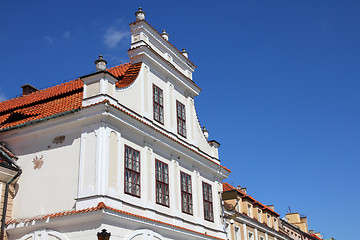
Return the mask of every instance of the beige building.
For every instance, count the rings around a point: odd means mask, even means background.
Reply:
[[[309,230],[307,221],[307,217],[303,216],[302,216],[298,213],[288,213],[284,219],[280,219],[280,223],[279,230],[285,234],[287,234],[291,239],[298,240],[316,240],[323,239],[323,238],[319,231],[315,233],[313,230]]]
[[[227,239],[242,240],[264,240],[291,239],[285,234],[280,232],[278,224],[279,222],[279,214],[275,212],[273,206],[268,206],[263,204],[247,194],[246,188],[235,188],[227,183],[223,183],[223,189],[222,198],[224,205],[224,209],[225,229],[227,233]]]

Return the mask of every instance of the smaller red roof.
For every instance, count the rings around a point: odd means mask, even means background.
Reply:
[[[251,196],[247,194],[239,189],[237,189],[228,183],[224,182],[223,185],[223,190],[224,192],[229,191],[231,191],[236,189],[238,193],[239,193],[243,196],[242,197],[251,199],[252,200],[254,204],[258,204],[264,207],[261,209],[266,210],[264,209],[268,210],[278,216],[279,216],[279,214],[267,206],[256,200]]]
[[[311,236],[319,240],[323,240],[323,239],[319,237],[315,234],[310,234]]]

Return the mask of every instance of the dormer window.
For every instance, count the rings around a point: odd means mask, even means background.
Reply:
[[[155,85],[153,85],[153,108],[154,120],[161,123],[162,124],[164,124],[164,116],[163,97],[163,92],[160,88]]]
[[[248,204],[248,216],[251,217],[252,217],[251,210],[251,206],[252,205]]]
[[[267,215],[267,225],[270,226],[270,215]]]
[[[261,222],[261,210],[258,210],[258,221]]]
[[[274,229],[278,228],[277,227],[277,222],[275,218],[274,220]]]
[[[178,101],[176,102],[177,106],[177,133],[186,138],[186,120],[185,109],[185,105]]]

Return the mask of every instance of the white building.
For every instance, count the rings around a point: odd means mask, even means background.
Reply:
[[[200,89],[191,78],[196,67],[189,59],[184,49],[181,53],[169,42],[167,33],[158,33],[145,19],[145,13],[139,10],[136,14],[136,21],[130,24],[131,32],[130,63],[106,69],[106,62],[100,57],[96,62],[97,72],[63,84],[42,90],[23,85],[24,92],[23,96],[0,103],[0,139],[18,158],[17,163],[23,170],[16,184],[11,218],[6,227],[8,239],[96,239],[97,233],[104,229],[111,233],[111,239],[226,239],[223,227],[222,211],[219,195],[222,190],[222,181],[231,172],[220,164],[218,153],[219,143],[208,140],[198,121],[194,104],[194,97],[199,95]]]

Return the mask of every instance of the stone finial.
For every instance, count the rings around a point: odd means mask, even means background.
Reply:
[[[181,54],[182,52],[182,55],[186,57],[187,59],[188,57],[188,52],[184,49],[186,48],[183,48]]]
[[[209,131],[204,127],[202,129],[204,135],[207,140],[209,136]]]
[[[146,12],[142,11],[142,8],[140,6],[137,12],[135,12],[136,20],[142,21],[140,20],[145,20],[145,13]]]
[[[161,34],[161,35],[164,39],[168,41],[169,39],[169,35],[165,30],[165,28],[162,33]]]
[[[101,55],[100,54],[99,59],[95,60],[96,69],[99,73],[99,71],[103,71],[106,70],[107,65],[106,67],[107,62],[104,58],[103,60],[103,56]]]

